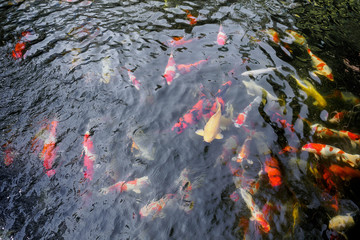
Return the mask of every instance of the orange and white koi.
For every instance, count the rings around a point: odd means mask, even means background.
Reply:
[[[93,177],[94,169],[94,163],[96,159],[96,156],[94,151],[93,142],[90,136],[90,135],[89,131],[87,131],[84,136],[83,146],[84,160],[84,175],[85,179],[89,179],[91,181]]]
[[[209,58],[208,58],[204,60],[201,60],[197,62],[190,64],[181,64],[177,65],[177,70],[182,74],[188,73],[192,71],[194,69],[198,69],[207,62]]]
[[[127,69],[129,78],[133,85],[137,90],[140,90],[141,83],[137,80],[135,76],[132,72],[131,70]]]
[[[187,14],[187,18],[189,21],[190,25],[195,25],[197,22],[197,18],[192,15],[189,10],[184,10]]]
[[[295,132],[294,125],[289,123],[288,123],[286,119],[284,119],[282,115],[276,112],[272,115],[271,120],[276,122],[280,124],[279,126],[285,129],[287,129],[291,131],[291,132]]]
[[[339,124],[344,118],[347,113],[346,111],[338,112],[335,111],[335,112],[334,116],[329,119],[328,121],[333,124]]]
[[[261,98],[262,97],[258,96],[244,109],[244,111],[238,115],[234,123],[234,126],[238,128],[239,128],[245,123],[248,113],[251,111],[252,107],[261,103]]]
[[[225,45],[227,39],[227,35],[223,32],[223,28],[222,25],[220,25],[219,30],[217,37],[217,41],[218,45],[222,46]]]
[[[5,152],[4,163],[7,167],[8,166],[12,164],[15,157],[15,150],[10,147],[9,147],[5,149]]]
[[[164,75],[163,75],[166,80],[167,84],[170,85],[171,85],[172,81],[176,78],[177,78],[178,74],[176,72],[176,65],[175,61],[173,57],[173,55],[171,52],[169,59],[168,58],[168,63],[165,69]]]
[[[289,145],[285,146],[282,150],[282,151],[279,152],[279,154],[292,153],[294,153],[298,151],[298,149]]]
[[[352,167],[358,167],[360,162],[360,155],[358,155],[346,153],[342,150],[338,148],[328,145],[316,143],[309,143],[305,145],[302,148],[303,151],[307,151],[318,155],[324,157],[324,158],[335,157],[337,161],[341,161],[348,164]]]
[[[264,31],[265,33],[269,35],[271,39],[274,43],[279,44],[280,42],[280,40],[278,32],[277,32],[273,29],[268,29]]]
[[[318,137],[322,138],[323,137],[336,137],[348,139],[351,143],[352,147],[360,146],[360,135],[348,131],[342,130],[339,131],[325,127],[320,124],[315,124],[311,126],[313,134]]]
[[[198,38],[188,39],[190,40],[185,40],[184,37],[173,37],[173,40],[167,42],[167,45],[171,47],[177,47],[190,43]]]
[[[22,35],[19,42],[17,42],[13,51],[12,52],[12,57],[15,59],[19,59],[24,58],[24,54],[26,45],[26,43],[30,41],[30,39],[29,38],[32,33],[32,32],[30,29],[29,31],[25,31],[21,33]]]
[[[153,219],[157,217],[163,217],[164,215],[162,212],[163,209],[173,200],[174,200],[175,195],[173,194],[166,194],[165,196],[160,199],[156,201],[153,201],[150,203],[141,208],[139,213],[141,217],[142,218],[150,216],[152,216]]]
[[[104,194],[108,194],[110,192],[118,192],[120,193],[128,191],[132,191],[136,193],[141,193],[141,189],[150,184],[150,179],[149,181],[148,176],[143,176],[145,177],[137,178],[136,178],[133,180],[125,182],[126,181],[120,181],[111,186],[104,188],[100,191]]]
[[[250,153],[250,143],[252,139],[251,135],[250,137],[249,135],[245,140],[237,157],[233,159],[240,163],[245,159],[247,159]]]
[[[265,169],[264,169],[268,176],[270,184],[273,187],[277,187],[281,185],[282,183],[282,181],[280,169],[278,160],[275,157],[271,156],[269,157],[267,157],[265,161]]]
[[[43,164],[45,168],[46,172],[46,173],[49,177],[55,174],[55,169],[51,169],[53,168],[53,164],[55,160],[57,151],[56,144],[56,130],[58,122],[58,121],[55,120],[51,122],[50,131],[48,138],[45,140],[44,144],[43,149],[40,155],[44,162]]]
[[[318,70],[314,72],[314,73],[325,76],[326,77],[331,81],[334,81],[334,79],[331,68],[322,60],[311,52],[311,51],[307,46],[307,51],[311,58],[313,65],[313,66]]]
[[[335,175],[341,178],[342,180],[347,181],[351,180],[353,178],[360,178],[360,171],[352,168],[351,167],[343,166],[343,167],[333,164],[331,164],[329,168],[329,172],[330,171]]]
[[[242,187],[240,190],[241,195],[247,206],[250,209],[252,217],[250,220],[256,221],[260,226],[260,228],[264,233],[268,233],[270,230],[270,225],[265,218],[264,214],[260,211],[258,207],[255,203],[250,193],[244,189]]]
[[[286,33],[291,37],[292,37],[295,43],[301,45],[306,45],[307,43],[305,37],[304,37],[298,33],[292,30],[286,30]]]

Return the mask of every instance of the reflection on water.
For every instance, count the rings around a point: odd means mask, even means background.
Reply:
[[[66,239],[70,238],[109,239],[166,239],[170,238],[249,239],[303,239],[307,237],[318,239],[352,239],[357,233],[359,195],[356,187],[360,173],[357,168],[359,160],[359,98],[356,90],[359,85],[359,52],[358,37],[359,7],[351,1],[332,3],[328,1],[210,1],[202,2],[180,1],[57,1],[1,1],[1,73],[1,167],[1,190],[0,239]]]

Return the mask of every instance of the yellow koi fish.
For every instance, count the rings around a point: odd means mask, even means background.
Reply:
[[[221,109],[221,104],[216,99],[217,103],[217,109],[216,113],[212,116],[206,124],[204,128],[205,129],[200,129],[196,131],[196,134],[203,136],[205,142],[211,143],[214,139],[222,139],[223,137],[224,136],[220,133],[220,129]]]
[[[313,85],[308,81],[307,80],[303,80],[303,81],[305,84],[305,85],[301,83],[301,81],[296,78],[293,75],[293,77],[296,81],[298,85],[307,95],[312,97],[316,100],[313,104],[321,107],[324,108],[327,104],[326,100],[321,96],[319,92],[317,92]]]
[[[349,215],[341,216],[343,215],[339,215],[334,217],[329,221],[329,229],[331,229],[339,232],[342,231],[343,231],[355,225],[355,223],[353,217]]]

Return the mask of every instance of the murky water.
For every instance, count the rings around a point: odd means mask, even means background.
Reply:
[[[1,156],[4,161],[0,164],[1,186],[0,239],[243,239],[328,239],[345,237],[328,228],[330,217],[349,214],[355,218],[356,226],[346,232],[348,239],[355,238],[360,197],[356,178],[346,181],[330,173],[331,178],[323,178],[331,163],[301,149],[306,143],[315,142],[331,144],[353,154],[359,154],[359,147],[353,149],[347,140],[315,138],[308,124],[320,123],[333,129],[360,132],[356,116],[341,125],[330,125],[326,119],[334,111],[351,110],[358,102],[359,76],[359,42],[360,4],[356,0],[332,4],[328,1],[112,1],[0,1],[1,103]],[[226,130],[221,131],[223,138],[207,143],[195,131],[203,128],[216,107],[215,95],[223,100],[222,115],[229,117],[232,104],[233,115]],[[304,45],[296,44],[286,30],[293,30],[305,37],[309,50],[331,66],[334,82],[324,76],[313,74],[312,60]],[[264,215],[271,228],[267,233],[253,217],[239,190],[246,187],[245,181],[258,190],[251,194],[254,203]],[[180,73],[169,86],[163,77],[171,52],[177,66],[206,60],[186,73]],[[208,101],[207,110],[179,133],[176,124],[200,100]],[[326,107],[300,89],[294,77],[311,82],[326,101]],[[266,171],[269,157],[277,159],[281,176],[281,183],[278,187]],[[236,128],[232,122],[258,95],[261,101],[253,105],[242,128]],[[131,184],[121,184],[121,191],[103,190],[119,181],[130,181],[147,176],[146,182],[131,191]],[[236,157],[248,137],[249,153],[242,163],[230,160]],[[160,200],[165,204],[156,206],[149,216],[142,217],[144,206]],[[217,43],[220,24],[227,37],[225,45],[221,46]],[[128,69],[140,83],[138,91],[130,79]],[[264,73],[241,75],[247,71],[269,68]],[[280,41],[268,33],[270,28],[278,33]],[[281,152],[289,145],[297,149],[292,152]],[[181,37],[188,42],[180,46]],[[241,175],[230,170],[240,169]],[[231,87],[222,86],[230,81]]]

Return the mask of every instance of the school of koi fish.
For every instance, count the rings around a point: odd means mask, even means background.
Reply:
[[[223,141],[221,155],[213,158],[215,168],[226,168],[233,181],[235,191],[227,196],[235,205],[246,206],[238,215],[236,227],[246,239],[254,239],[254,236],[268,237],[273,231],[279,231],[281,225],[286,225],[289,236],[295,232],[308,213],[308,207],[289,185],[293,182],[290,165],[302,166],[300,171],[305,171],[312,175],[312,186],[322,199],[321,206],[329,217],[327,228],[329,239],[346,239],[346,231],[355,225],[357,212],[342,205],[342,195],[347,182],[360,177],[360,134],[342,128],[351,117],[352,109],[339,109],[331,114],[327,113],[328,99],[337,99],[348,103],[350,98],[354,108],[360,103],[360,99],[353,95],[335,90],[333,94],[324,96],[316,89],[318,85],[327,81],[336,82],[331,68],[311,50],[306,38],[296,31],[290,29],[279,34],[274,28],[258,31],[258,36],[252,38],[253,43],[261,45],[262,41],[267,41],[279,48],[287,55],[294,57],[294,52],[303,51],[307,53],[311,63],[309,77],[303,79],[293,73],[288,73],[287,80],[290,85],[296,86],[305,102],[310,102],[309,107],[320,108],[322,122],[312,122],[300,113],[297,119],[288,120],[284,100],[277,97],[255,82],[256,76],[271,74],[285,74],[281,68],[271,67],[240,71],[236,67],[227,74],[224,81],[214,93],[202,86],[198,97],[193,99],[195,104],[187,109],[166,131],[175,136],[198,129],[193,135],[197,137],[198,144],[204,142],[209,147],[213,141]],[[206,185],[191,179],[191,169],[185,168],[173,185],[173,191],[165,194],[161,198],[148,200],[146,204],[139,204],[138,216],[142,219],[154,220],[166,217],[166,209],[178,208],[188,214],[197,206],[193,193]],[[43,125],[31,140],[31,150],[42,161],[44,174],[51,178],[62,168],[67,167],[56,162],[61,149],[57,145],[57,129],[62,123],[55,117]],[[161,76],[166,87],[173,87],[179,84],[181,76],[197,71],[213,60],[211,56],[189,64],[176,64],[176,49],[201,40],[196,38],[188,39],[184,36],[172,38],[163,44],[172,50],[168,53],[168,61]],[[96,135],[89,125],[83,134],[82,151],[79,155],[83,162],[82,181],[89,183],[93,182],[99,160],[96,151]],[[91,191],[99,196],[111,194],[129,194],[130,191],[140,195],[144,189],[151,189],[154,185],[149,176],[140,176],[133,179],[114,179],[113,184]],[[133,156],[148,161],[154,160],[156,149],[144,132],[127,134],[131,143],[127,148]],[[267,116],[266,121],[276,131],[281,131],[289,138],[288,145],[284,146],[278,151],[267,145],[265,133],[256,131],[255,125],[259,114]],[[33,30],[27,30],[22,33],[11,54],[15,61],[26,60],[26,50],[31,44],[32,39],[35,34]],[[233,100],[226,96],[229,88],[245,88],[248,95],[248,101],[242,109],[232,105]],[[116,73],[109,58],[105,58],[100,61],[102,71],[101,75],[92,75],[104,84],[108,84]],[[145,86],[141,80],[136,77],[136,69],[119,66],[119,75],[123,70],[127,72],[127,82],[140,92],[146,92]],[[82,34],[95,38],[99,33],[99,28],[90,24],[85,24],[70,31],[68,35],[80,38]],[[16,164],[16,151],[10,141],[2,146],[5,166]],[[219,24],[217,39],[213,39],[220,49],[230,43],[225,24]],[[194,17],[189,10],[183,10],[189,25],[197,25],[200,16]],[[300,138],[299,125],[311,135],[305,140]],[[281,193],[289,197],[286,206],[276,199]],[[74,59],[71,68],[76,68]],[[231,131],[231,136],[222,134]]]

